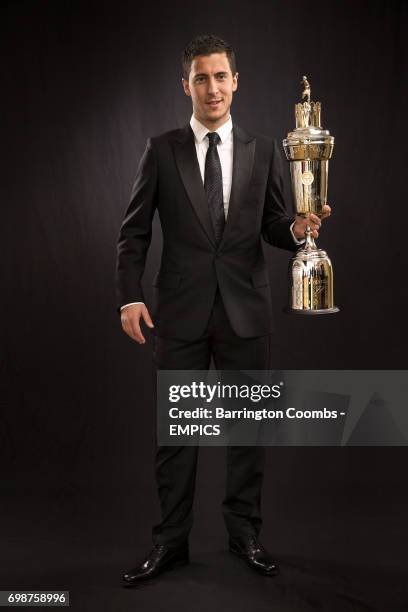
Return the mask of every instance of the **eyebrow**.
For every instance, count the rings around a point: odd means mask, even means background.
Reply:
[[[222,75],[226,75],[229,73],[226,71],[220,71],[216,73],[215,72],[215,76]],[[205,73],[199,73],[194,76],[194,78],[205,76],[203,77],[209,76]]]

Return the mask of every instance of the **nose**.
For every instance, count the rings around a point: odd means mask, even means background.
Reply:
[[[216,77],[210,77],[208,83],[208,93],[214,95],[218,93],[218,84],[216,79],[214,78]]]

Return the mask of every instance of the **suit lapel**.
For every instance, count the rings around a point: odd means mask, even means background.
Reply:
[[[183,183],[192,205],[210,241],[215,246],[215,238],[202,179],[198,162],[194,138],[194,134],[189,123],[180,132],[180,137],[173,139],[173,145],[176,162]]]
[[[239,215],[240,208],[246,198],[249,184],[251,178],[253,167],[256,141],[255,137],[251,136],[234,123],[233,128],[233,163],[232,182],[226,223],[219,249],[224,246]]]
[[[183,127],[177,136],[173,136],[172,142],[176,163],[183,183],[192,205],[211,243],[216,247],[215,238],[197,157],[194,139],[194,134],[189,124]],[[234,124],[233,129],[233,168],[231,189],[227,219],[219,249],[223,246],[227,240],[233,226],[239,215],[239,210],[246,197],[249,183],[252,173],[254,159],[256,139],[248,134],[241,128]]]

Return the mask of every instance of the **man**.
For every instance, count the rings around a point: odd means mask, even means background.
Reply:
[[[192,99],[193,115],[186,126],[149,139],[139,167],[118,243],[118,306],[124,331],[139,344],[146,343],[139,321],[154,329],[154,362],[159,369],[209,369],[211,355],[218,370],[270,370],[271,300],[267,268],[264,259],[261,240],[294,252],[303,239],[307,223],[317,238],[321,220],[312,214],[308,219],[287,216],[283,195],[281,158],[276,141],[249,133],[231,121],[230,108],[238,83],[234,52],[226,42],[214,36],[197,36],[186,48],[182,57],[184,93]],[[192,524],[192,511],[198,450],[196,446],[161,446],[156,451],[156,476],[163,520],[153,528],[154,549],[142,562],[123,576],[127,584],[134,584],[189,561],[188,537]],[[257,539],[261,526],[260,500],[263,471],[263,447],[228,447],[227,452],[227,480],[223,511],[231,551],[244,559],[252,569],[268,576],[277,574],[277,566]],[[157,208],[163,232],[163,250],[160,268],[154,279],[155,299],[153,318],[144,302],[141,279],[151,238],[153,214]],[[323,217],[330,215],[330,207],[325,207]]]

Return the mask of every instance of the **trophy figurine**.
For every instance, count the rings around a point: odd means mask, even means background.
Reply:
[[[311,101],[311,87],[305,75],[302,81],[303,89],[302,102],[295,105],[296,128],[282,141],[286,157],[290,163],[291,187],[297,215],[312,213],[320,217],[327,198],[328,166],[334,147],[334,137],[320,126],[321,103]],[[333,303],[333,274],[331,262],[326,252],[317,248],[309,225],[305,234],[305,242],[290,262],[290,277],[291,281],[290,298],[290,305],[284,310],[288,313],[310,315],[335,313],[339,310]]]

